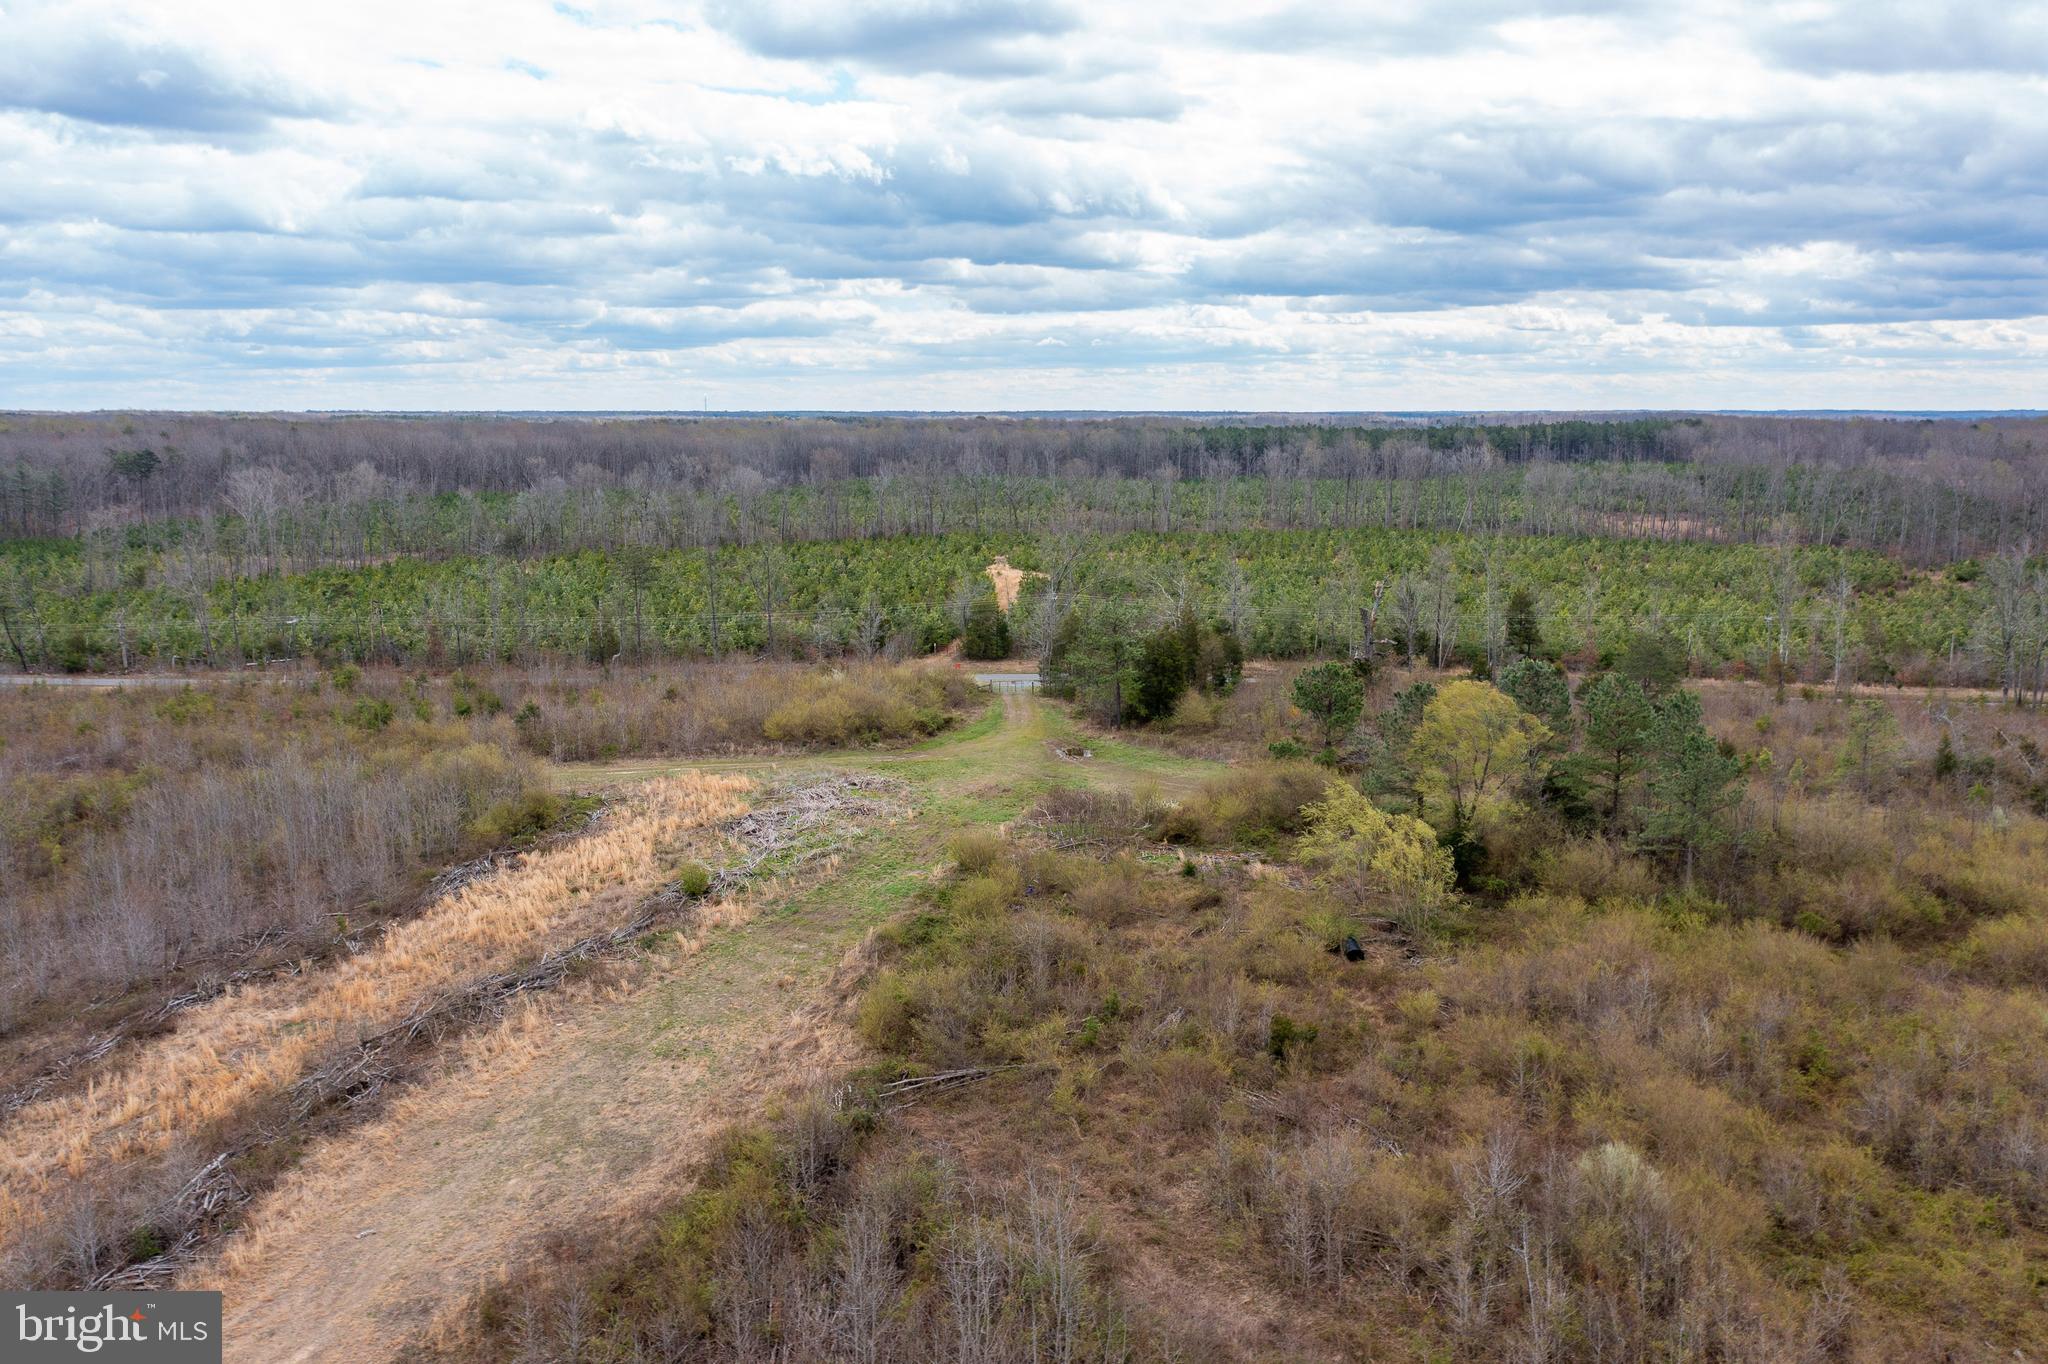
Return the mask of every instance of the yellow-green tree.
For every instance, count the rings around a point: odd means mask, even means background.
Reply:
[[[1550,730],[1489,683],[1463,679],[1443,686],[1429,703],[1409,747],[1408,756],[1426,801],[1434,801],[1444,812],[1453,841],[1463,837],[1482,808],[1524,771],[1531,751],[1549,737]]]
[[[1297,844],[1300,857],[1319,871],[1319,883],[1359,900],[1386,900],[1395,918],[1412,931],[1426,928],[1449,895],[1454,877],[1453,859],[1427,823],[1406,814],[1387,814],[1347,782],[1331,782],[1321,800],[1304,808],[1308,831]]]

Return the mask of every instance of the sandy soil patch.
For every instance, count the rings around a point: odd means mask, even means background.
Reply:
[[[999,609],[1007,614],[1016,605],[1024,580],[1033,577],[1044,578],[1044,573],[1029,572],[1012,567],[1005,556],[997,556],[985,571],[993,583]]]

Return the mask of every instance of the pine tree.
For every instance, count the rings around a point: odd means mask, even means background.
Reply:
[[[975,600],[969,609],[962,637],[962,651],[967,658],[975,660],[994,660],[1007,658],[1011,651],[1012,640],[1007,617],[1002,611],[993,593],[987,593]]]
[[[1616,666],[1616,671],[1639,684],[1651,698],[1660,698],[1670,692],[1686,674],[1687,660],[1684,645],[1667,633],[1637,632],[1632,634]]]
[[[1137,661],[1136,681],[1131,693],[1129,709],[1142,723],[1170,715],[1189,683],[1192,666],[1183,632],[1174,625],[1153,633],[1145,639]]]
[[[1356,724],[1363,710],[1364,684],[1355,671],[1344,663],[1325,662],[1306,669],[1296,679],[1293,689],[1293,702],[1317,724],[1321,731],[1324,749],[1332,748],[1338,739]]]
[[[1527,713],[1543,721],[1554,730],[1563,731],[1570,725],[1571,703],[1569,680],[1559,666],[1533,657],[1525,657],[1503,670],[1498,680],[1499,687]]]
[[[1724,844],[1732,834],[1726,817],[1739,800],[1740,763],[1717,743],[1704,728],[1697,694],[1680,690],[1658,707],[1653,733],[1656,767],[1647,784],[1647,811],[1638,843],[1647,848],[1682,854],[1686,888],[1693,886],[1697,853]]]
[[[1541,632],[1536,616],[1536,597],[1527,587],[1518,587],[1511,593],[1506,607],[1505,630],[1505,643],[1511,655],[1521,659],[1536,659],[1543,656],[1544,648]]]
[[[1583,712],[1584,744],[1581,760],[1589,786],[1602,795],[1606,830],[1611,835],[1619,831],[1628,794],[1649,752],[1657,709],[1637,682],[1610,672],[1599,677],[1582,689],[1580,699]]]
[[[1362,732],[1359,748],[1363,782],[1372,794],[1398,798],[1420,815],[1423,803],[1414,768],[1408,762],[1408,748],[1437,689],[1433,683],[1417,682],[1395,694],[1389,706],[1374,717]]]

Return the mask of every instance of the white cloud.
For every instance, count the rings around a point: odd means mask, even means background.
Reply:
[[[2048,315],[2048,121],[2040,7],[1973,0],[1930,29],[1912,6],[1460,0],[1445,4],[1088,6],[1033,0],[800,0],[691,7],[642,0],[431,6],[376,0],[312,10],[227,0],[38,3],[0,12],[0,405],[363,406],[1135,406],[1243,407],[2037,405]]]

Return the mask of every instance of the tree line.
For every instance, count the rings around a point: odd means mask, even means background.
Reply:
[[[146,526],[149,546],[196,542],[215,560],[294,568],[394,554],[505,553],[968,532],[1083,532],[1393,527],[1846,545],[1931,565],[2048,541],[2048,472],[2042,423],[1693,417],[1498,422],[1259,424],[1168,419],[615,419],[252,417],[120,414],[0,418],[0,536],[70,540]],[[117,552],[136,538],[117,534],[101,552]]]

